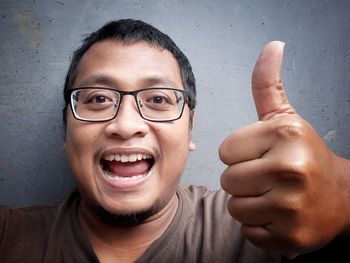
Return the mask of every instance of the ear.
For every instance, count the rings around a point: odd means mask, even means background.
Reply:
[[[190,124],[189,134],[190,132],[189,137],[190,138],[189,145],[189,151],[194,151],[196,147],[196,146],[192,141],[192,132],[194,123],[195,111],[196,110],[192,110],[190,114],[190,122],[189,126]]]
[[[189,147],[189,151],[194,151],[196,149],[196,145],[191,141],[190,140]]]

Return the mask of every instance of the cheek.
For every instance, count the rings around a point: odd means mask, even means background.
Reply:
[[[182,125],[167,125],[169,126],[159,127],[154,130],[157,137],[158,142],[161,152],[162,157],[167,158],[167,164],[172,166],[175,165],[180,165],[186,161],[189,150],[190,134],[188,126]]]
[[[96,142],[97,137],[97,133],[92,125],[87,125],[84,123],[77,123],[73,120],[69,120],[67,124],[66,143],[66,150],[69,161],[71,165],[74,170],[81,169],[87,166],[84,164],[88,164],[93,161],[92,156],[93,158],[93,153],[94,145]],[[80,167],[74,167],[78,165]]]

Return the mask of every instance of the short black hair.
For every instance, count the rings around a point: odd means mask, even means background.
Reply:
[[[126,43],[132,43],[140,41],[145,41],[151,45],[165,49],[171,52],[180,67],[180,71],[184,88],[188,95],[188,103],[190,110],[194,110],[196,103],[196,89],[195,78],[189,61],[183,53],[170,37],[151,25],[139,20],[129,19],[120,19],[122,20],[111,21],[107,23],[95,32],[92,33],[82,40],[82,44],[74,53],[65,79],[64,88],[64,94],[65,106],[63,110],[63,120],[66,125],[66,113],[69,100],[68,92],[72,87],[76,77],[78,66],[82,57],[92,45],[105,40],[117,40]]]

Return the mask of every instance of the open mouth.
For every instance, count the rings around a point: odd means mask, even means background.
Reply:
[[[134,153],[130,154],[109,154],[103,157],[100,162],[104,174],[108,179],[113,181],[128,182],[133,182],[141,179],[146,176],[152,168],[155,162],[155,161],[152,155],[141,153]]]

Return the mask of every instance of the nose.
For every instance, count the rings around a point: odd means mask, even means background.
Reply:
[[[125,140],[129,139],[136,136],[141,137],[145,136],[148,132],[149,128],[147,121],[142,118],[139,113],[133,96],[124,96],[121,102],[120,108],[119,108],[117,116],[112,120],[107,123],[106,130],[107,136],[112,137],[118,137]]]

